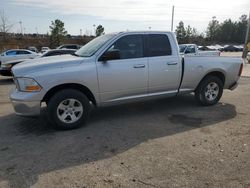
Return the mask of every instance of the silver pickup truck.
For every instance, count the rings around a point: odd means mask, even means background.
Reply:
[[[215,105],[220,99],[224,89],[233,89],[237,87],[237,83],[242,71],[243,61],[239,58],[217,57],[181,57],[179,53],[179,49],[175,35],[171,32],[146,32],[124,32],[104,35],[96,38],[84,46],[74,54],[57,57],[51,57],[31,60],[14,66],[12,70],[16,87],[16,89],[9,95],[15,110],[18,115],[29,116],[39,115],[42,104],[46,104],[48,118],[53,126],[64,129],[71,129],[81,126],[87,118],[90,112],[92,106],[102,106],[151,98],[168,97],[194,92],[196,98],[201,105]]]

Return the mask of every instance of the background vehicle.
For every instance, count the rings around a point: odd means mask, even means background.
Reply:
[[[81,45],[75,44],[65,44],[60,46],[56,49],[76,49],[77,50],[81,48]]]
[[[23,49],[11,49],[13,50],[8,50],[2,53],[0,57],[0,63],[2,64],[7,61],[13,60],[24,59],[31,59],[36,57],[40,55],[36,53],[29,50]]]
[[[181,54],[185,54],[185,56],[220,56],[220,51],[216,50],[210,51],[202,51],[198,50],[198,48],[196,44],[183,44],[179,45],[180,52]]]
[[[223,47],[222,50],[222,51],[229,52],[236,52],[243,51],[243,46],[241,49],[239,46],[227,45]]]
[[[28,60],[29,59],[16,59],[18,60],[13,60],[5,62],[1,65],[0,66],[0,75],[5,76],[12,76],[11,71],[12,67],[15,65]],[[41,58],[45,57],[61,55],[69,54],[73,54],[77,51],[76,50],[68,49],[57,49],[53,50],[50,50],[46,52],[40,56],[35,57],[37,58]]]
[[[50,48],[48,47],[42,47],[41,49],[41,53],[44,53],[50,50]]]
[[[41,57],[55,56],[58,55],[73,54],[77,51],[73,49],[53,49],[55,50],[50,50],[44,53],[44,55],[43,53]]]
[[[243,67],[242,59],[238,58],[220,57],[188,57],[182,58],[179,53],[179,48],[174,33],[170,32],[160,32],[147,31],[143,32],[123,32],[115,34],[102,35],[96,38],[78,50],[74,56],[70,55],[55,57],[34,59],[20,64],[13,67],[14,78],[17,89],[13,91],[10,97],[17,114],[27,116],[39,115],[42,101],[47,104],[48,119],[54,126],[64,129],[71,129],[81,126],[86,120],[90,112],[91,104],[95,106],[102,106],[128,102],[152,98],[169,97],[194,92],[198,102],[203,105],[215,105],[220,99],[224,89],[235,89]]]
[[[27,49],[36,53],[38,53],[38,51],[36,47],[32,46],[28,47]]]

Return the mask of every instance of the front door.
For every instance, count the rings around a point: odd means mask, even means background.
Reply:
[[[142,95],[147,95],[148,79],[148,69],[147,58],[144,57],[143,42],[143,36],[138,34],[124,35],[111,45],[107,51],[118,50],[120,53],[120,58],[106,61],[97,61],[97,68],[99,84],[99,93],[100,99],[102,103],[121,101],[132,99],[136,98]]]

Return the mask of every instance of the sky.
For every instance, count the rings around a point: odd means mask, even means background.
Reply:
[[[237,21],[242,14],[248,14],[250,9],[250,0],[175,0],[50,0],[0,0],[0,11],[4,11],[5,15],[13,25],[12,32],[21,32],[20,20],[22,23],[22,28],[25,33],[45,33],[49,32],[49,26],[53,20],[58,19],[62,20],[65,24],[65,28],[70,35],[89,34],[93,34],[95,26],[100,24],[104,26],[106,33],[130,30],[163,30],[169,31],[171,28],[171,22],[172,6],[175,5],[174,28],[178,25],[179,21],[183,20],[186,27],[189,23],[193,27],[197,28],[200,33],[205,31],[209,21],[210,21],[214,15],[220,21],[230,18]]]

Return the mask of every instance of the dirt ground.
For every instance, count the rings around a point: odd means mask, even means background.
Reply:
[[[98,187],[102,188],[111,187],[223,187],[250,187],[250,76],[245,75],[241,78],[239,87],[234,91],[225,91],[220,103],[211,107],[202,107],[197,104],[192,95],[181,96],[173,98],[150,101],[103,108],[94,110],[87,125],[79,129],[71,131],[56,131],[47,125],[44,111],[39,119],[34,119],[19,117],[15,115],[8,97],[9,89],[14,87],[11,79],[0,77],[0,187],[5,188],[9,187],[18,188],[34,187],[38,188],[61,187]]]

